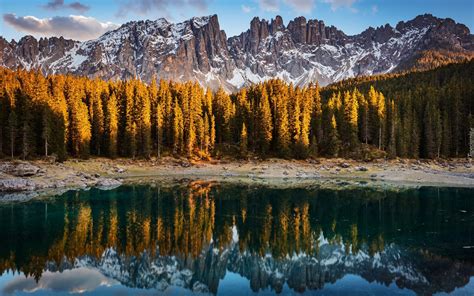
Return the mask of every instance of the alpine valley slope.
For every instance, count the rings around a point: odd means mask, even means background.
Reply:
[[[154,78],[181,81],[195,80],[203,86],[215,89],[221,86],[228,91],[233,91],[249,84],[272,78],[280,78],[287,82],[302,86],[316,81],[323,85],[355,76],[395,72],[410,68],[427,52],[435,52],[440,59],[460,60],[474,57],[474,37],[466,26],[448,18],[443,20],[426,13],[406,22],[399,22],[394,29],[389,24],[375,29],[371,27],[358,35],[348,36],[333,26],[325,26],[324,22],[297,17],[285,26],[280,15],[270,21],[254,18],[250,24],[250,29],[237,36],[227,38],[226,33],[220,29],[217,15],[193,18],[181,23],[173,24],[164,19],[128,22],[117,29],[106,33],[97,39],[83,42],[56,37],[36,39],[28,35],[17,41],[8,42],[0,36],[0,66],[11,68],[40,69],[44,74],[61,73],[70,73],[106,79],[124,79],[136,77],[148,82]]]

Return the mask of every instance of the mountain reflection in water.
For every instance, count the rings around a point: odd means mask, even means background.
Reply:
[[[379,190],[366,188],[346,190],[312,189],[275,189],[224,185],[201,182],[192,182],[185,185],[168,186],[154,185],[124,186],[111,190],[72,191],[57,197],[20,203],[0,204],[0,294],[13,294],[23,292],[89,292],[101,294],[122,288],[143,293],[162,291],[183,293],[202,292],[217,294],[236,294],[235,287],[246,286],[249,292],[281,293],[318,292],[344,283],[345,291],[362,284],[375,289],[372,294],[402,293],[428,294],[458,291],[474,294],[474,197],[474,189],[428,188],[400,190]]]

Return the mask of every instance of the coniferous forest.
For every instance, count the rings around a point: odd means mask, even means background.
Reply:
[[[310,157],[346,157],[364,159],[379,157],[428,158],[464,157],[468,154],[469,130],[474,124],[472,116],[474,104],[474,61],[446,66],[428,71],[355,78],[322,88],[315,84],[304,87],[296,87],[279,80],[271,80],[245,88],[234,94],[228,94],[221,89],[214,92],[192,82],[183,83],[163,81],[146,84],[138,80],[120,81],[106,81],[68,75],[54,75],[46,76],[34,71],[0,69],[0,157],[28,159],[54,155],[61,161],[69,157],[86,158],[90,156],[145,158],[168,155],[208,159],[212,157],[228,156],[245,158],[250,156],[304,159]]]

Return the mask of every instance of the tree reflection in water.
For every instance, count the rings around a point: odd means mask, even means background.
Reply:
[[[124,186],[109,191],[93,190],[69,192],[59,197],[22,203],[0,205],[0,274],[9,271],[20,272],[39,281],[44,272],[64,271],[74,268],[95,268],[107,277],[129,287],[165,289],[170,286],[181,286],[194,291],[216,292],[227,271],[237,273],[248,279],[251,290],[258,291],[267,287],[280,292],[285,284],[295,291],[324,288],[325,283],[333,283],[348,274],[356,274],[369,281],[388,285],[394,282],[400,287],[406,287],[418,293],[427,294],[442,291],[448,292],[465,285],[474,274],[474,252],[467,247],[474,245],[474,203],[472,199],[472,189],[428,188],[401,190],[378,190],[365,188],[348,190],[300,189],[277,189],[223,185],[204,182],[192,182],[184,186],[165,187],[158,185]]]

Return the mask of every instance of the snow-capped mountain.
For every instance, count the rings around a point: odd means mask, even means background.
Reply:
[[[286,26],[280,16],[268,21],[255,18],[251,21],[250,29],[237,36],[227,38],[225,32],[220,29],[217,15],[193,18],[181,23],[173,24],[164,19],[128,22],[117,29],[106,33],[95,40],[80,42],[56,37],[37,40],[29,35],[18,42],[0,38],[0,65],[10,68],[39,68],[45,73],[71,73],[107,79],[123,79],[138,77],[146,82],[156,78],[182,81],[195,80],[202,85],[215,89],[220,86],[232,91],[249,84],[276,77],[301,86],[316,81],[323,85],[350,77],[393,72],[410,68],[428,51],[435,51],[439,56],[457,60],[474,56],[474,37],[466,26],[449,19],[440,19],[426,13],[407,22],[399,22],[395,28],[388,25],[377,28],[369,28],[358,35],[348,36],[333,26],[326,26],[323,21],[307,20],[303,17],[297,17]]]

